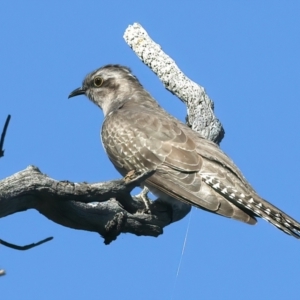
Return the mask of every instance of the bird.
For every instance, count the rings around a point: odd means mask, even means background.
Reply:
[[[108,64],[90,73],[85,77],[81,86],[70,93],[68,98],[85,95],[104,112],[104,119],[101,131],[101,141],[110,160],[119,173],[124,176],[130,171],[147,172],[152,170],[153,174],[144,181],[142,186],[147,188],[162,201],[171,205],[177,202],[189,204],[212,213],[237,220],[252,225],[256,224],[258,218],[264,219],[285,233],[300,239],[300,223],[295,220],[281,210],[259,196],[245,178],[233,161],[213,142],[208,140],[174,117],[161,107],[157,101],[144,88],[138,79],[128,67],[115,64]],[[173,216],[176,222],[176,211]]]

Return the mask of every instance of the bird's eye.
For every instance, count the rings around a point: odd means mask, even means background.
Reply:
[[[96,76],[94,79],[94,86],[96,87],[100,87],[102,85],[103,81],[103,80],[100,76]]]

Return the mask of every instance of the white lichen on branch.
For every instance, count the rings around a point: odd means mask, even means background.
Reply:
[[[204,88],[187,77],[179,68],[176,64],[175,61],[162,50],[161,46],[154,42],[142,26],[136,22],[132,25],[129,25],[124,34],[124,38],[127,43],[141,60],[157,75],[164,85],[166,89],[177,96],[182,101],[187,105],[187,125],[191,127],[194,130],[202,134],[205,138],[215,142],[216,143],[220,143],[224,135],[224,130],[221,124],[214,114],[213,109],[213,102],[206,93]]]

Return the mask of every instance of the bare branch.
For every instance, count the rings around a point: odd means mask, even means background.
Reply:
[[[105,238],[105,243],[108,243],[116,238],[122,232],[128,232],[139,235],[159,236],[162,232],[162,228],[171,223],[171,208],[165,206],[158,202],[151,203],[151,214],[144,214],[145,205],[143,201],[137,197],[131,197],[130,193],[134,187],[138,185],[149,176],[151,176],[152,172],[127,176],[123,179],[100,183],[89,184],[85,183],[72,183],[68,181],[57,181],[40,172],[38,168],[30,166],[28,168],[0,181],[0,218],[11,214],[29,209],[35,209],[48,218],[55,222],[68,227],[96,232]],[[183,212],[184,217],[187,212]]]
[[[0,158],[4,156],[4,151],[3,149],[4,141],[7,129],[11,116],[12,115],[8,115],[5,123],[3,129],[1,136],[0,143]]]
[[[191,127],[194,130],[200,133],[207,139],[219,144],[224,136],[224,130],[221,124],[214,114],[213,110],[214,106],[212,101],[206,93],[204,88],[193,81],[183,74],[171,57],[164,53],[160,46],[151,39],[143,27],[139,23],[135,23],[127,28],[124,34],[124,39],[142,61],[157,75],[164,85],[166,89],[177,96],[182,101],[187,105],[187,125]]]
[[[36,243],[28,244],[29,245],[20,246],[10,243],[9,243],[5,241],[0,239],[0,244],[9,248],[11,248],[17,250],[27,250],[40,245],[53,239],[53,237],[49,237],[47,238],[42,240]]]

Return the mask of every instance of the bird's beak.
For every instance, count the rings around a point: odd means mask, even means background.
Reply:
[[[74,97],[76,96],[85,94],[85,89],[84,89],[81,87],[78,88],[74,90],[69,94],[68,98]]]

